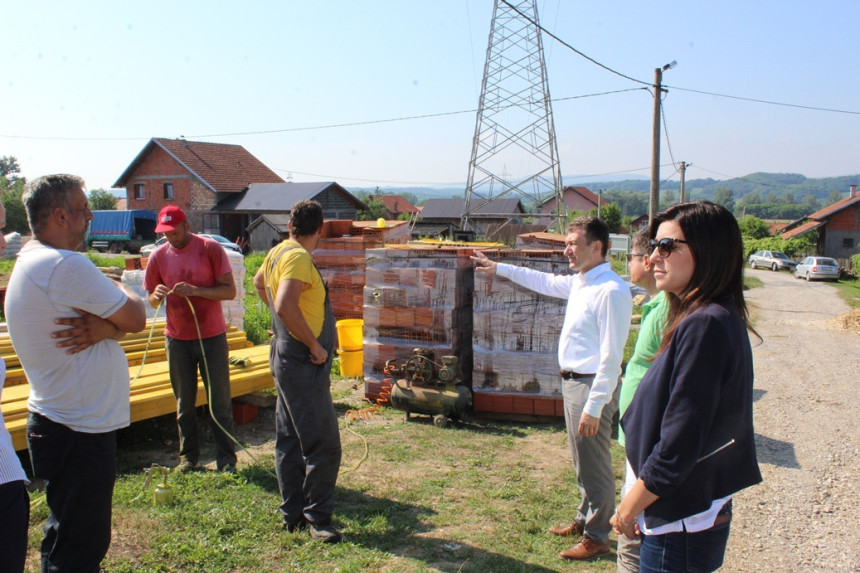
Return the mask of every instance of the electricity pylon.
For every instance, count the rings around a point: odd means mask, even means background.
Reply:
[[[466,189],[464,214],[461,223],[463,230],[475,230],[473,215],[480,209],[481,215],[494,215],[482,209],[491,200],[510,194],[518,194],[532,199],[541,204],[554,197],[557,209],[552,213],[550,227],[556,227],[563,233],[566,210],[562,197],[562,181],[551,106],[551,102],[538,18],[536,0],[495,0]],[[506,173],[512,173],[510,181]]]

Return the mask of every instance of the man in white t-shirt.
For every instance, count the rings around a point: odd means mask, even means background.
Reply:
[[[21,251],[9,281],[5,301],[5,313],[12,342],[30,385],[27,436],[34,477],[44,479],[49,512],[41,547],[42,571],[97,571],[110,543],[112,494],[116,472],[116,430],[130,424],[128,362],[117,340],[127,332],[143,330],[146,320],[144,303],[130,288],[107,278],[84,256],[75,252],[85,239],[92,216],[81,178],[70,175],[51,175],[31,181],[23,198],[33,238]],[[58,344],[54,335],[58,318],[75,318],[85,313],[96,337],[93,344],[76,345],[75,339]]]

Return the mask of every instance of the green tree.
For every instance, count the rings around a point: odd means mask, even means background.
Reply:
[[[13,182],[8,180],[4,177],[0,177],[0,196],[6,212],[6,224],[5,233],[17,232],[23,235],[29,234],[29,227],[27,219],[26,212],[22,199],[25,183],[24,179],[18,179]]]
[[[371,197],[369,201],[366,202],[368,209],[358,211],[358,220],[374,220],[387,217],[388,213],[388,209],[382,201],[375,197]]]
[[[13,156],[0,156],[0,176],[11,181],[17,180],[17,174],[20,173],[20,168],[16,158]]]
[[[610,233],[616,233],[620,232],[622,221],[622,211],[620,206],[615,203],[601,204],[600,214],[603,221],[608,225]],[[596,216],[596,209],[594,213]]]
[[[103,189],[94,189],[89,192],[88,200],[90,209],[93,210],[116,210],[116,206],[117,198],[111,193]]]
[[[719,187],[716,191],[714,197],[714,203],[721,205],[730,211],[733,211],[735,202],[732,190],[724,187]]]
[[[763,220],[753,216],[746,216],[738,223],[743,237],[751,239],[758,239],[765,238],[770,236],[769,227]]]
[[[820,204],[815,195],[811,194],[805,196],[802,201],[801,204],[806,212],[809,214],[816,212],[820,209]]]

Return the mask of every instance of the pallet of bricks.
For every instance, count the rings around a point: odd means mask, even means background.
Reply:
[[[365,250],[369,248],[378,248],[388,243],[405,243],[409,237],[409,229],[406,221],[387,221],[384,228],[376,228],[376,221],[327,220],[324,224],[320,241],[312,256],[328,288],[333,311],[337,320],[353,318],[362,318],[363,292],[365,281]]]
[[[472,376],[475,412],[530,416],[563,416],[557,349],[567,301],[538,294],[503,277],[477,272],[475,276],[475,290],[473,312],[474,359]],[[543,250],[513,250],[509,251],[484,251],[491,260],[555,274],[569,274],[568,261],[560,251]]]
[[[431,348],[438,363],[444,355],[453,355],[459,358],[464,380],[467,386],[471,386],[472,342],[472,305],[475,272],[470,257],[474,249],[462,248],[434,248],[390,247],[366,250],[366,284],[364,288],[364,359],[365,396],[373,402],[380,398],[380,393],[390,381],[384,371],[385,362],[394,358],[401,362],[412,356],[414,348]]]

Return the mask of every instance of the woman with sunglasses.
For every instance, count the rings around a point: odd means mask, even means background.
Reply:
[[[732,494],[761,481],[755,450],[752,416],[753,360],[747,329],[752,331],[743,294],[743,251],[740,231],[734,216],[724,208],[708,201],[675,205],[655,218],[651,227],[651,260],[658,289],[665,291],[670,303],[666,328],[656,359],[645,375],[621,423],[625,433],[630,491],[619,505],[611,522],[616,531],[627,536],[642,535],[640,572],[684,572],[713,571],[721,566],[729,534]]]

